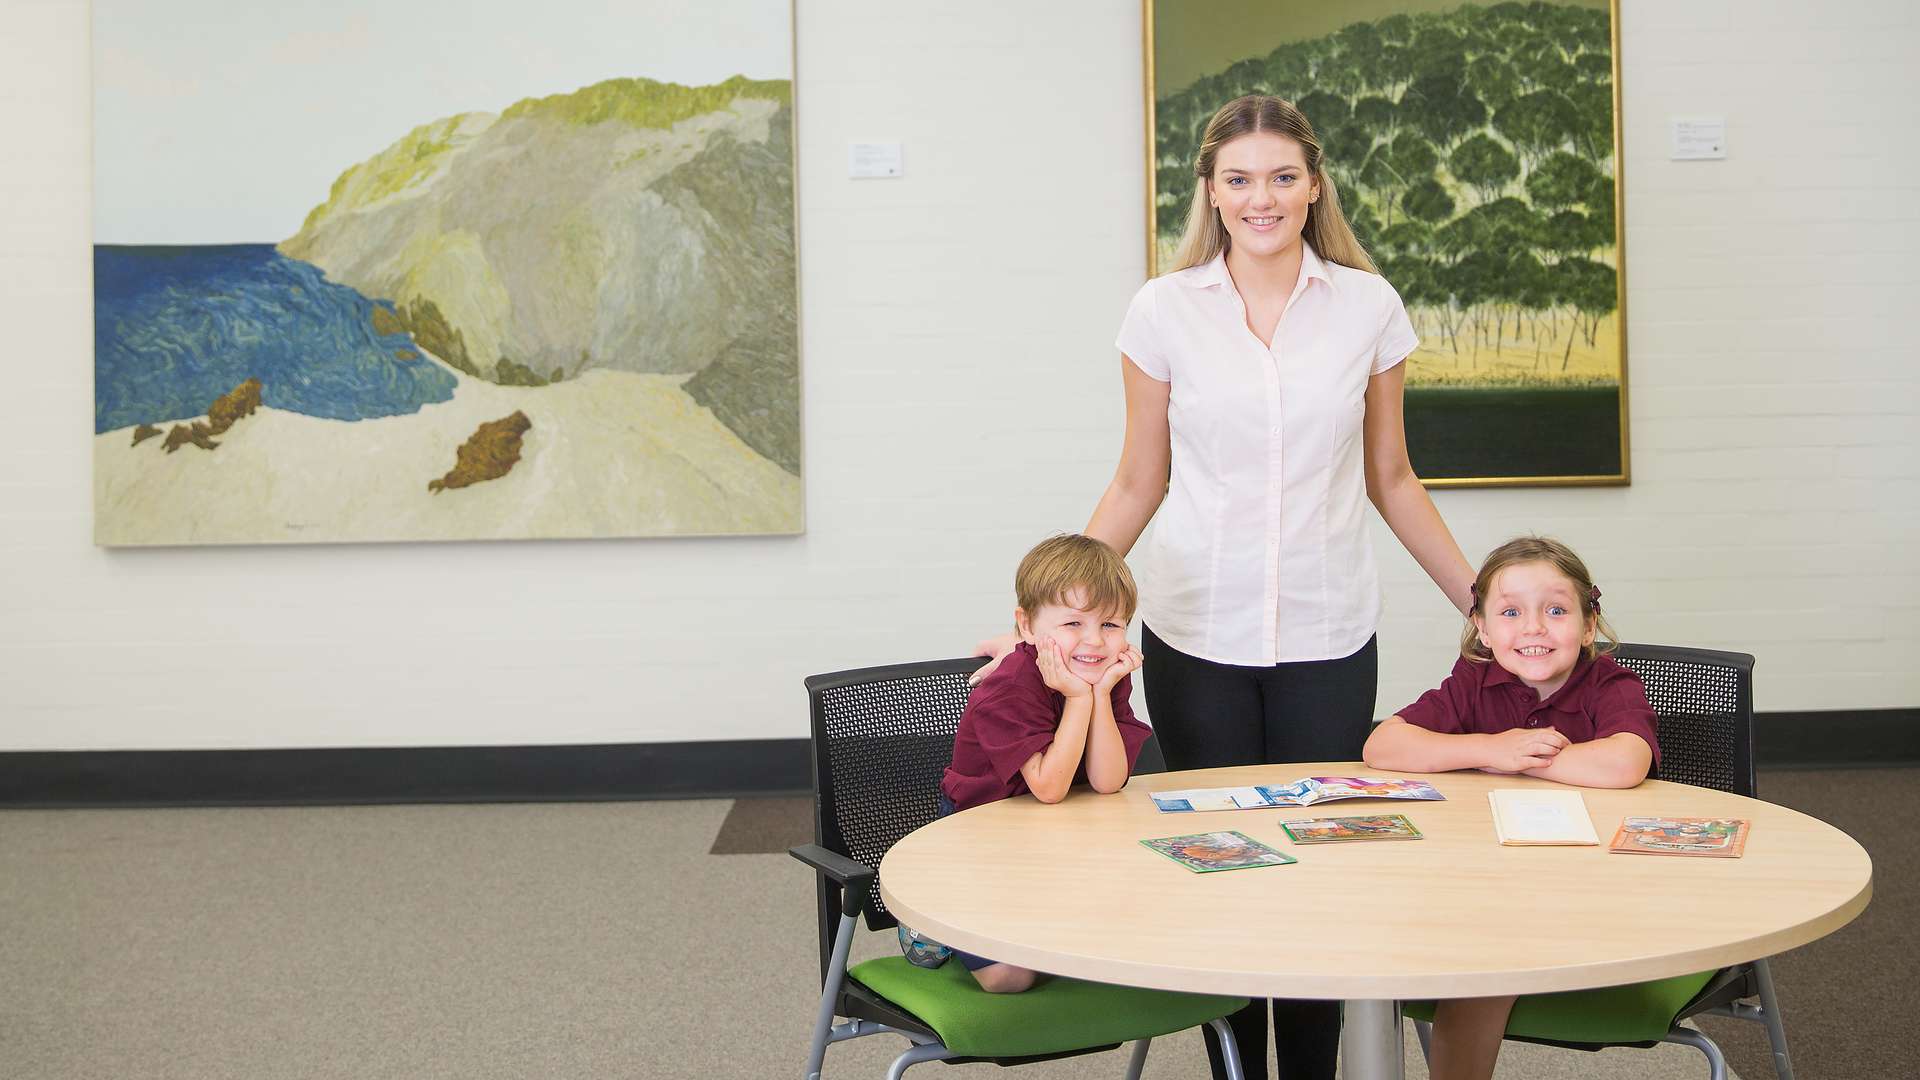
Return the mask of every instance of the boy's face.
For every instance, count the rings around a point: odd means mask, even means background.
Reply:
[[[1585,606],[1576,595],[1574,583],[1547,562],[1526,562],[1509,565],[1494,575],[1480,613],[1473,617],[1482,642],[1491,652],[1493,661],[1522,680],[1544,699],[1563,685],[1596,633]]]
[[[1040,648],[1045,640],[1057,641],[1071,673],[1095,686],[1126,645],[1126,622],[1112,612],[1091,612],[1080,606],[1085,603],[1081,590],[1075,589],[1060,598],[1059,602],[1043,604],[1031,612],[1016,608],[1016,623],[1021,640]]]

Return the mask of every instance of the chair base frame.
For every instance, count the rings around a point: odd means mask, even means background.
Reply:
[[[1762,1024],[1766,1031],[1778,1080],[1793,1080],[1793,1069],[1768,960],[1762,959],[1732,970],[1727,978],[1716,978],[1682,1014],[1682,1018],[1698,1015],[1715,1015]],[[1725,1080],[1727,1065],[1722,1051],[1708,1035],[1677,1020],[1660,1041],[1687,1045],[1699,1050],[1707,1058],[1710,1080]],[[1509,1040],[1595,1052],[1615,1046],[1653,1047],[1655,1042],[1594,1044],[1576,1043],[1508,1035]],[[1424,1058],[1431,1058],[1431,1023],[1415,1019],[1414,1024]],[[1757,996],[1759,1005],[1741,999]]]
[[[941,1042],[938,1035],[905,1012],[846,976],[848,958],[857,924],[857,912],[840,916],[814,1028],[805,1080],[821,1080],[826,1049],[831,1044],[871,1035],[896,1034],[913,1044],[891,1062],[886,1080],[898,1080],[910,1066],[927,1061],[945,1061],[952,1064],[987,1061],[1003,1065],[1031,1063],[1117,1049],[1117,1043],[1056,1053],[1015,1058],[986,1058],[958,1056]],[[1244,1074],[1233,1032],[1223,1016],[1207,1022],[1218,1035],[1229,1080],[1244,1080]],[[1127,1080],[1140,1080],[1151,1039],[1136,1040],[1126,1075]],[[850,1016],[846,1023],[835,1025],[833,1017],[850,1012],[878,1012],[884,1019]]]

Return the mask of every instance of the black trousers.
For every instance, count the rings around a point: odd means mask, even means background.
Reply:
[[[1348,658],[1253,667],[1221,664],[1189,656],[1169,646],[1143,624],[1144,690],[1152,725],[1170,770],[1301,761],[1358,760],[1368,735],[1377,691],[1377,639],[1372,639]],[[1342,1015],[1338,1002],[1273,999],[1270,1004],[1280,1080],[1334,1080]],[[1257,1000],[1229,1018],[1248,1080],[1265,1080],[1269,1002]],[[1214,1078],[1226,1080],[1212,1028],[1203,1029]],[[1246,928],[1251,933],[1273,932],[1265,926]]]

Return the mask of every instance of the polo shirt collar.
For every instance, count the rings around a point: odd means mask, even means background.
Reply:
[[[1223,250],[1210,262],[1194,268],[1180,278],[1192,288],[1231,288],[1231,278],[1226,266],[1226,254]],[[1302,250],[1301,280],[1318,279],[1332,287],[1332,278],[1326,263],[1303,237]]]
[[[1562,685],[1546,700],[1546,704],[1560,711],[1578,711],[1576,703],[1580,695],[1579,687],[1588,680],[1594,667],[1594,660],[1583,655]],[[1492,660],[1488,660],[1482,666],[1486,669],[1482,677],[1482,686],[1505,684],[1525,685],[1518,677]]]

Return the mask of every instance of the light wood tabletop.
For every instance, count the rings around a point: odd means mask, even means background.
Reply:
[[[1046,972],[1105,982],[1176,990],[1301,998],[1398,1000],[1574,990],[1680,975],[1778,954],[1837,930],[1865,908],[1871,894],[1871,861],[1858,843],[1830,825],[1787,808],[1703,788],[1653,781],[1625,790],[1581,789],[1600,847],[1503,847],[1496,841],[1486,792],[1498,788],[1565,788],[1532,778],[1465,772],[1425,775],[1384,772],[1351,762],[1253,766],[1139,776],[1113,796],[1077,789],[1058,805],[1021,797],[962,812],[919,829],[892,847],[880,867],[880,895],[903,923],[957,948]],[[1315,775],[1410,776],[1432,782],[1446,802],[1345,799],[1302,809],[1161,814],[1147,792],[1281,783]],[[1753,825],[1741,858],[1668,857],[1609,853],[1606,845],[1626,815],[1747,818]],[[1291,865],[1197,874],[1140,844],[1141,839],[1235,829],[1299,859]],[[1420,840],[1296,844],[1280,829],[1283,819],[1403,813],[1426,835]]]

